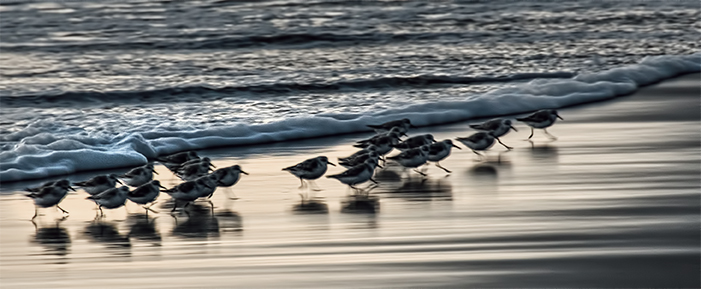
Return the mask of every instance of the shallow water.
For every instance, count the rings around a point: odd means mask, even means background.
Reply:
[[[3,287],[41,288],[122,287],[133,286],[146,288],[243,287],[383,288],[390,287],[648,287],[699,288],[701,255],[699,176],[701,172],[698,74],[649,88],[632,97],[559,111],[564,119],[548,130],[560,139],[550,143],[539,130],[532,145],[524,141],[529,129],[521,124],[501,140],[516,148],[509,152],[495,145],[485,162],[476,162],[474,153],[456,150],[442,165],[454,171],[449,175],[432,166],[425,180],[414,174],[409,178],[392,165],[378,174],[379,186],[368,193],[372,197],[348,210],[347,188],[332,179],[317,180],[319,202],[327,205],[327,213],[307,203],[308,210],[299,213],[298,179],[278,169],[321,153],[333,159],[352,153],[349,143],[366,135],[353,135],[258,147],[201,151],[202,155],[214,156],[217,167],[238,163],[249,173],[232,189],[240,200],[228,201],[222,188],[215,194],[213,216],[207,202],[197,203],[189,214],[168,215],[168,197],[160,196],[159,213],[146,219],[142,209],[130,203],[128,209],[106,210],[106,218],[95,221],[94,205],[84,199],[85,193],[70,194],[61,206],[72,214],[61,222],[59,212],[46,208],[34,227],[30,221],[32,203],[5,185],[0,204],[0,271]],[[466,123],[415,130],[411,133],[433,133],[438,140],[470,134]],[[159,165],[159,177],[169,186],[177,182]],[[342,171],[331,166],[330,172]]]

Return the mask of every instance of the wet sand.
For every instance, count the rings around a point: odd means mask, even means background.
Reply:
[[[126,209],[106,210],[106,218],[95,220],[95,207],[82,191],[69,195],[61,205],[72,214],[64,221],[56,209],[44,209],[35,226],[29,221],[34,211],[32,202],[14,190],[38,183],[3,183],[0,205],[0,285],[4,288],[165,288],[237,287],[242,288],[285,288],[488,287],[511,288],[536,287],[656,287],[697,288],[701,286],[701,194],[701,130],[699,74],[691,74],[645,88],[635,94],[609,101],[563,109],[559,113],[564,119],[548,130],[560,139],[552,142],[537,130],[532,143],[524,141],[530,130],[518,122],[517,129],[501,139],[516,149],[507,152],[497,144],[488,153],[487,162],[478,162],[470,150],[456,150],[441,164],[453,172],[449,175],[432,165],[425,180],[413,172],[408,178],[396,165],[380,171],[376,177],[380,184],[363,200],[351,199],[347,188],[336,180],[323,178],[315,182],[323,191],[312,193],[319,198],[317,204],[300,204],[299,180],[280,169],[316,155],[326,155],[333,161],[354,152],[351,144],[369,133],[261,146],[200,151],[200,155],[212,157],[217,167],[239,164],[249,173],[232,189],[240,200],[227,200],[224,188],[213,196],[213,215],[207,202],[197,202],[188,216],[182,212],[170,217],[168,195],[162,194],[155,214],[144,215],[144,210],[130,202]],[[432,133],[439,140],[472,134],[467,122],[412,130],[411,134]],[[179,181],[159,164],[158,176],[168,187]],[[72,181],[88,179],[91,174],[70,175]],[[329,174],[343,171],[339,167],[330,167]]]

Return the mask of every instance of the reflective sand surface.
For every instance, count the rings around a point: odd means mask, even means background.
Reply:
[[[307,193],[320,198],[314,203],[300,201],[299,180],[279,169],[316,155],[326,155],[333,161],[354,151],[350,143],[367,135],[353,135],[253,148],[224,149],[200,152],[213,158],[216,166],[239,164],[249,173],[232,190],[240,200],[227,200],[225,190],[220,188],[213,197],[214,209],[206,202],[197,202],[187,215],[180,211],[171,216],[169,198],[162,193],[154,215],[129,202],[126,209],[105,210],[106,218],[95,220],[95,207],[81,190],[68,196],[61,205],[72,214],[63,221],[57,209],[44,209],[35,226],[29,221],[34,211],[30,200],[12,191],[32,184],[4,184],[0,204],[0,271],[3,288],[75,288],[244,287],[355,287],[698,287],[700,266],[700,209],[699,100],[698,75],[692,75],[643,90],[636,95],[609,102],[561,110],[562,120],[549,130],[560,139],[551,143],[537,130],[532,144],[522,140],[530,133],[524,124],[501,140],[516,148],[508,153],[497,145],[490,150],[487,162],[476,162],[473,152],[456,150],[442,165],[454,172],[449,175],[431,165],[426,180],[411,172],[410,177],[392,165],[375,176],[380,184],[365,198],[350,198],[348,189],[335,180],[323,178],[315,182],[323,191]],[[466,122],[447,126],[423,128],[411,133],[433,133],[438,140],[471,134]],[[167,188],[179,182],[163,166],[157,166],[159,177]],[[75,175],[72,180],[88,179],[89,175]],[[341,172],[339,167],[330,167],[329,172]]]

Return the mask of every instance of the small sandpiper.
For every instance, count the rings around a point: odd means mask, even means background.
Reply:
[[[119,176],[128,186],[138,187],[145,184],[149,182],[153,179],[153,175],[154,173],[158,174],[154,169],[153,163],[149,163],[145,165],[135,168],[120,176]]]
[[[131,201],[137,204],[141,205],[145,205],[151,203],[149,206],[143,206],[143,208],[147,210],[147,214],[149,210],[155,213],[158,213],[150,208],[155,202],[160,193],[160,189],[167,189],[161,185],[159,180],[154,180],[140,186],[127,194],[127,198]]]
[[[446,158],[450,155],[452,147],[459,149],[462,149],[454,144],[451,140],[447,139],[430,145],[429,148],[428,161],[435,162],[436,166],[442,169],[448,173],[451,173],[451,171],[443,167],[439,163],[440,161]]]
[[[92,178],[87,181],[74,183],[74,185],[80,187],[84,190],[91,195],[96,195],[102,193],[102,192],[115,187],[116,183],[124,184],[117,178],[119,177],[115,174],[111,174],[107,175],[100,175]]]
[[[248,173],[242,170],[239,165],[234,165],[232,166],[218,169],[210,174],[217,176],[218,181],[217,182],[217,186],[222,187],[227,187],[227,196],[233,185],[234,185],[238,182],[240,178],[240,174],[248,175]],[[237,199],[234,194],[234,198],[228,197],[230,199]],[[207,197],[211,198],[211,195]]]
[[[543,110],[540,110],[526,117],[522,118],[516,118],[516,120],[520,121],[525,123],[531,127],[531,133],[527,140],[531,139],[534,133],[534,128],[543,129],[546,135],[548,135],[551,139],[555,140],[558,138],[548,133],[546,128],[554,124],[557,118],[563,120],[558,114],[556,110],[552,109],[547,109]]]
[[[157,158],[155,159],[164,164],[177,164],[179,165],[184,163],[190,160],[196,159],[200,159],[196,152],[192,151],[185,151],[187,152],[182,152],[170,155]]]
[[[424,145],[429,145],[435,142],[433,135],[429,134],[423,134],[425,135],[420,135],[412,137],[411,137],[400,143],[393,147],[403,151],[411,149],[417,148]]]
[[[65,197],[69,189],[75,191],[75,189],[70,186],[70,182],[67,180],[62,180],[55,182],[55,185],[42,187],[39,191],[34,191],[29,194],[24,195],[33,199],[35,206],[35,214],[32,219],[33,221],[38,215],[38,207],[47,208],[55,205],[55,206],[65,214],[68,214],[68,211],[64,210],[58,205]]]
[[[410,128],[416,128],[415,126],[411,124],[411,122],[408,118],[404,118],[404,119],[390,121],[379,125],[366,125],[369,127],[373,129],[377,132],[379,133],[386,132],[390,131],[393,127],[399,127],[403,133],[407,133],[405,132]]]
[[[328,158],[325,156],[319,156],[319,157],[308,159],[293,166],[287,167],[282,169],[283,171],[287,171],[300,179],[301,184],[300,188],[306,187],[305,186],[304,180],[312,181],[320,177],[325,174],[329,165],[336,166],[336,165],[328,161]]]
[[[185,208],[193,201],[197,199],[202,196],[202,192],[207,191],[213,189],[211,185],[203,180],[199,179],[195,181],[188,181],[180,184],[170,189],[162,190],[166,193],[172,197],[175,201],[173,209],[172,208],[171,213],[177,209],[177,202],[180,201],[186,203],[184,207]]]
[[[474,129],[486,132],[490,132],[496,139],[500,144],[509,150],[514,149],[508,146],[501,142],[499,138],[509,132],[510,129],[513,129],[515,131],[519,131],[512,126],[512,121],[509,119],[493,119],[486,122],[479,124],[473,124],[469,126]]]
[[[430,149],[430,145],[426,144],[419,147],[406,150],[395,156],[388,157],[388,160],[392,160],[397,162],[406,168],[417,168],[423,165],[427,162]],[[426,176],[426,174],[416,169],[414,171],[422,175],[422,176]]]
[[[90,196],[86,198],[92,200],[98,205],[100,216],[104,215],[102,208],[113,209],[118,208],[124,205],[127,199],[129,191],[129,187],[125,186],[120,186],[122,187],[108,189],[96,195]]]
[[[372,177],[374,173],[375,168],[377,165],[377,160],[370,158],[363,163],[359,165],[353,167],[339,174],[333,175],[327,175],[327,178],[334,178],[345,184],[349,185],[351,188],[356,189],[355,185],[365,182],[369,180],[375,183],[377,183]]]
[[[459,141],[469,148],[482,159],[484,156],[477,151],[483,151],[489,149],[494,143],[495,137],[491,133],[483,132],[478,132],[466,138],[459,137],[455,139]]]

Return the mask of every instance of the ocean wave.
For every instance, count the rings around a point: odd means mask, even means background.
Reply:
[[[384,77],[372,79],[362,79],[323,83],[291,83],[255,84],[240,86],[213,87],[199,85],[193,86],[175,87],[146,91],[113,91],[103,92],[81,91],[72,91],[54,94],[44,94],[13,96],[0,96],[0,106],[9,107],[34,106],[50,105],[54,107],[63,103],[74,105],[78,103],[116,103],[133,101],[146,102],[178,101],[201,101],[207,98],[213,98],[230,97],[242,92],[252,92],[258,94],[272,94],[279,95],[284,93],[307,92],[323,92],[364,89],[395,88],[418,87],[442,84],[466,84],[504,82],[526,80],[540,78],[571,78],[576,74],[569,72],[553,72],[551,73],[521,73],[499,76],[473,76],[427,75],[400,77]]]
[[[114,168],[139,165],[158,156],[185,150],[201,149],[225,146],[240,146],[368,131],[367,124],[378,123],[400,118],[410,118],[414,124],[421,126],[434,125],[491,116],[523,113],[545,108],[558,108],[584,103],[604,100],[631,93],[643,86],[682,74],[701,71],[701,54],[681,56],[659,56],[646,58],[638,64],[621,67],[597,73],[579,75],[570,79],[536,79],[526,83],[517,84],[459,101],[424,103],[363,114],[324,114],[311,117],[292,118],[272,123],[251,125],[243,123],[231,126],[213,126],[203,129],[182,131],[156,130],[130,133],[104,139],[82,135],[78,138],[69,136],[52,136],[50,131],[24,139],[11,150],[0,153],[0,181],[5,182],[40,178],[83,171]]]

